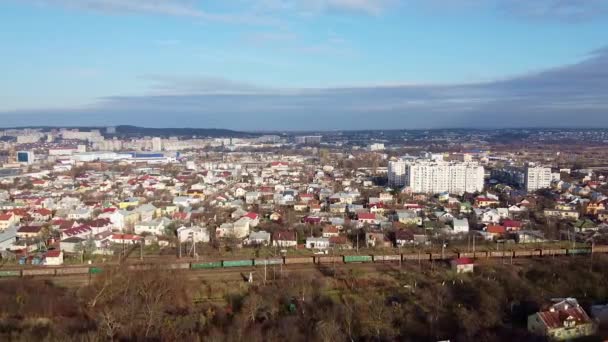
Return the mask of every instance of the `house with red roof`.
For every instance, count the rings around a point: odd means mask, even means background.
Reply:
[[[522,229],[523,225],[521,221],[509,220],[504,220],[502,226],[504,226],[507,231],[517,231]]]
[[[42,226],[21,226],[17,231],[17,236],[19,239],[40,238],[42,234],[43,228]]]
[[[488,234],[489,238],[493,238],[491,239],[497,238],[506,234],[506,229],[504,226],[496,225],[490,225],[486,227],[486,233]]]
[[[358,216],[358,224],[361,225],[368,224],[372,225],[377,224],[376,214],[374,213],[359,213]]]
[[[458,273],[472,273],[474,270],[474,263],[473,259],[469,258],[463,258],[458,258],[451,260],[450,265],[451,263],[452,270],[456,271]]]
[[[37,209],[32,212],[31,215],[32,218],[38,221],[47,221],[51,219],[53,214],[54,213],[50,210],[45,208],[40,208],[42,209]]]
[[[18,223],[19,222],[19,218],[15,215],[11,213],[6,213],[8,214],[0,214],[0,232],[2,232],[8,228]]]
[[[542,310],[532,315],[528,316],[528,330],[535,335],[542,336],[550,340],[558,341],[573,340],[588,336],[594,335],[597,327],[594,322],[587,314],[574,298],[567,298],[550,306],[548,309]]]
[[[142,237],[137,235],[131,234],[112,234],[109,240],[113,243],[120,244],[135,244],[142,240]]]
[[[477,207],[482,208],[489,207],[495,205],[499,205],[499,201],[498,200],[486,197],[478,197],[475,199],[475,203]]]
[[[297,245],[296,233],[293,231],[277,231],[273,233],[272,238],[272,242],[273,246],[282,247],[296,247]]]
[[[63,264],[63,252],[60,250],[50,250],[44,254],[43,264],[47,266],[59,266]]]

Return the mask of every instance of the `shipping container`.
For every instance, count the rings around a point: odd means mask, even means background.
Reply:
[[[314,258],[312,257],[286,257],[285,260],[285,264],[310,264],[314,263]]]
[[[471,252],[459,252],[458,254],[458,258],[473,258],[475,257],[475,253]]]
[[[534,255],[532,250],[516,250],[514,256],[517,257],[526,257]]]
[[[424,253],[419,253],[421,254],[403,254],[403,260],[414,260],[418,261],[419,259],[422,260],[428,260],[428,255]]]
[[[17,270],[0,270],[0,278],[3,277],[20,277],[21,275],[21,271]]]
[[[200,269],[208,269],[221,268],[222,266],[222,262],[220,261],[209,261],[211,262],[206,262],[192,263],[191,265],[191,269],[195,270]]]
[[[343,257],[341,256],[317,256],[319,257],[315,257],[316,261],[316,263],[322,264],[333,263],[343,263]]]
[[[255,259],[254,261],[254,265],[258,266],[261,265],[261,266],[266,265],[278,265],[283,264],[283,258],[272,258],[270,259]]]
[[[89,273],[92,274],[99,274],[103,272],[103,269],[99,267],[92,267],[89,269]]]
[[[400,261],[401,259],[401,255],[374,255],[373,258],[374,262],[385,262]]]
[[[541,253],[542,253],[542,256],[548,256],[561,255],[565,255],[567,254],[567,250],[565,249],[543,249]]]
[[[372,262],[373,260],[372,256],[368,255],[349,255],[344,257],[343,259],[345,263],[355,263],[368,262]]]
[[[188,263],[178,263],[176,264],[169,264],[162,266],[162,268],[171,269],[188,269],[190,268],[190,264]]]
[[[252,259],[248,259],[246,260],[224,260],[222,265],[224,266],[222,267],[242,267],[253,266],[253,261]]]
[[[89,273],[89,268],[87,267],[72,267],[70,268],[60,268],[56,269],[56,274],[59,275],[64,275],[81,274],[85,274]]]
[[[51,275],[55,275],[55,269],[24,269],[22,272],[23,276],[32,276]]]
[[[591,252],[591,248],[571,248],[573,249],[568,249],[567,252],[568,255],[581,255],[590,254]]]
[[[489,251],[490,257],[495,258],[505,257],[504,256],[508,254],[501,251],[491,251],[490,253]]]
[[[488,256],[488,252],[484,251],[476,252],[478,251],[474,252],[474,257],[477,258],[487,258]]]
[[[594,246],[593,248],[593,252],[601,253],[605,253],[608,252],[608,246],[602,245],[604,246]]]

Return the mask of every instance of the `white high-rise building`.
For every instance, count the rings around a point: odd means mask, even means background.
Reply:
[[[159,137],[153,137],[152,140],[152,150],[155,151],[162,151],[162,139]]]
[[[549,188],[553,179],[551,168],[543,167],[528,167],[525,171],[525,187],[528,192],[530,192],[545,188]]]
[[[406,162],[403,160],[399,160],[395,161],[389,161],[388,168],[388,180],[389,186],[396,187],[401,187],[406,185]]]
[[[409,186],[414,193],[437,193],[446,192],[462,194],[466,192],[471,193],[483,191],[484,183],[484,168],[476,163],[462,163],[426,160],[418,160],[410,161],[400,160],[389,163],[388,177],[390,186]]]

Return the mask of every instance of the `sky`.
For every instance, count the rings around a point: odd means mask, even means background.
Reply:
[[[148,127],[181,127],[224,128],[247,131],[292,130],[552,127],[608,127],[608,0],[157,0],[0,0],[0,126],[56,125],[61,126],[130,124]]]

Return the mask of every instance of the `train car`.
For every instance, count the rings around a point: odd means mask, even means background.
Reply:
[[[449,260],[455,258],[459,254],[451,252],[446,252],[442,253],[438,252],[439,253],[429,253],[429,259],[432,260]]]
[[[165,269],[189,269],[190,267],[190,263],[172,263],[170,264],[162,265],[162,268]]]
[[[209,261],[207,262],[194,262],[190,264],[190,268],[193,270],[208,269],[222,268],[222,262],[220,261]]]
[[[153,269],[153,266],[149,264],[134,264],[132,265],[128,265],[127,268],[128,270],[139,271],[149,270]]]
[[[488,254],[490,258],[499,258],[506,257],[506,256],[510,257],[510,255],[511,251],[489,251]]]
[[[569,248],[571,249],[567,249],[567,255],[571,255],[569,256],[576,255],[586,255],[591,254],[591,248]]]
[[[284,261],[286,265],[291,264],[310,264],[314,263],[314,257],[310,256],[311,257],[285,257]]]
[[[87,267],[63,267],[65,268],[60,268],[56,269],[56,273],[58,276],[63,275],[71,275],[84,274],[88,274],[89,272],[89,268]]]
[[[516,250],[514,253],[514,257],[529,257],[533,256],[533,251],[531,250]]]
[[[253,266],[253,259],[246,259],[244,260],[223,260],[222,263],[222,267],[226,268],[235,267],[248,267]]]
[[[608,246],[604,245],[597,246],[597,245],[593,247],[593,252],[596,253],[608,253]]]
[[[315,257],[315,259],[316,263],[320,264],[335,263],[343,263],[343,257],[341,256],[317,256],[319,257]]]
[[[486,251],[475,251],[474,254],[474,258],[488,258],[489,256],[488,252]]]
[[[46,269],[26,269],[22,270],[22,274],[24,277],[29,276],[43,276],[45,275],[50,276],[54,276],[56,271],[56,269],[52,268],[48,268]]]
[[[376,262],[396,262],[401,261],[401,255],[374,255],[373,257],[373,261]]]
[[[103,273],[103,268],[99,267],[90,267],[89,269],[89,273],[93,275],[99,274]]]
[[[343,258],[344,263],[360,263],[373,262],[373,257],[370,255],[345,255]]]
[[[567,254],[567,250],[565,249],[542,249],[541,252],[541,256],[556,256],[565,255]]]
[[[417,254],[417,253],[415,254],[403,254],[402,256],[404,261],[407,260],[419,261],[420,260],[428,260],[428,254],[424,253]]]
[[[0,278],[21,277],[21,271],[19,270],[0,270]]]
[[[277,258],[259,259],[254,259],[254,264],[255,266],[274,265],[280,265],[284,263],[284,261],[282,257]]]
[[[458,258],[473,258],[475,257],[475,253],[471,252],[458,252]]]

